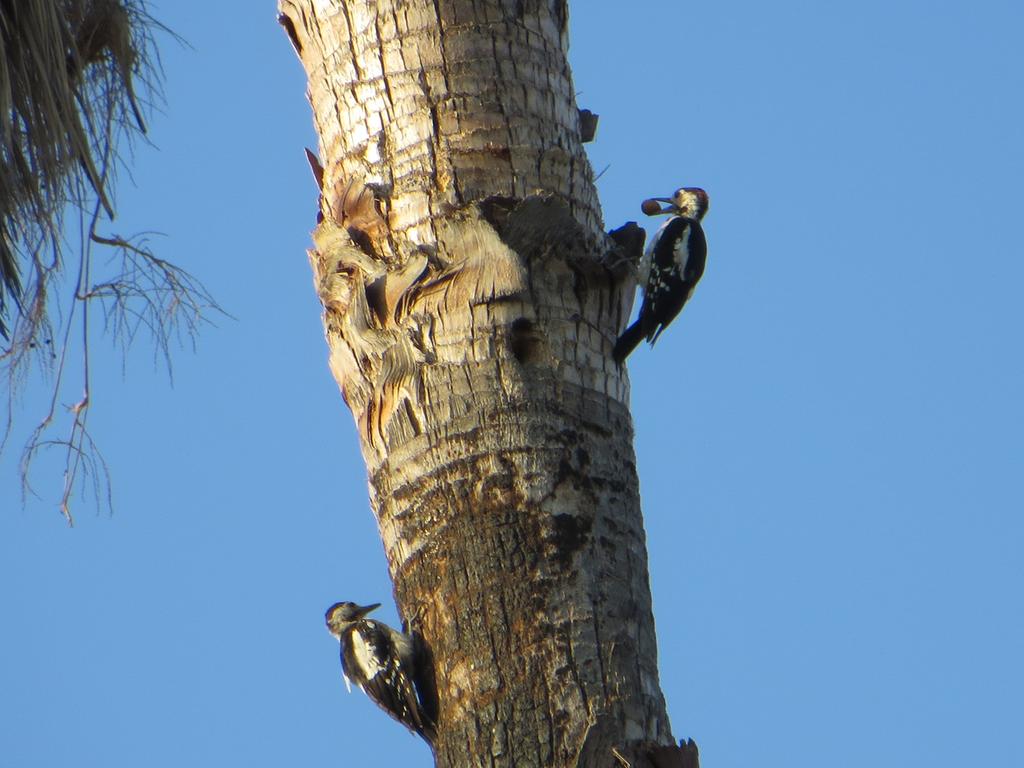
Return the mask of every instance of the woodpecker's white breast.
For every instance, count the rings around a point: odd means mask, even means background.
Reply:
[[[390,636],[391,642],[400,661],[404,664],[411,664],[415,653],[415,649],[411,635],[396,631],[391,631]]]

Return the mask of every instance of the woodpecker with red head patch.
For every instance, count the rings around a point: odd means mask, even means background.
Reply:
[[[709,207],[708,194],[701,188],[680,188],[669,198],[654,198],[644,201],[641,207],[643,212],[649,215],[672,214],[670,218],[662,225],[646,249],[639,268],[638,281],[643,290],[643,300],[638,318],[618,339],[613,350],[613,358],[620,365],[642,340],[647,340],[651,345],[679,313],[691,296],[704,271],[707,252],[706,240],[701,222]]]
[[[425,657],[417,634],[406,634],[365,616],[377,608],[380,604],[361,606],[351,602],[339,602],[328,608],[325,617],[328,629],[340,642],[341,662],[346,685],[354,681],[382,710],[433,745],[435,738],[434,718],[427,711],[423,689]]]

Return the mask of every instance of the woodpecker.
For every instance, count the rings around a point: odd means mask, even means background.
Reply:
[[[328,630],[340,641],[340,657],[346,685],[350,689],[350,680],[360,687],[381,709],[432,745],[435,738],[434,718],[428,714],[424,699],[423,655],[417,635],[400,632],[380,622],[363,618],[381,605],[377,604],[361,606],[351,602],[337,602],[328,609],[325,615]]]
[[[705,235],[700,222],[708,210],[709,200],[705,190],[698,188],[680,188],[669,198],[654,198],[643,202],[642,210],[649,215],[672,214],[670,218],[661,226],[645,251],[638,273],[638,283],[643,287],[643,299],[638,318],[618,339],[613,350],[613,356],[617,364],[621,364],[644,338],[653,345],[657,338],[679,313],[692,294],[704,271],[707,251]]]

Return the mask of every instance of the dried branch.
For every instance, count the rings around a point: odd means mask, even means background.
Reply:
[[[141,331],[148,332],[170,373],[171,340],[192,344],[207,312],[222,311],[196,277],[153,254],[146,234],[130,236],[100,234],[99,219],[114,214],[113,184],[118,167],[126,167],[118,149],[145,135],[145,116],[161,98],[162,70],[153,35],[159,30],[176,37],[148,14],[144,0],[0,0],[0,335],[9,345],[0,349],[0,372],[10,383],[6,422],[0,434],[0,452],[11,434],[17,396],[30,375],[47,375],[52,383],[49,408],[29,438],[21,458],[24,495],[34,493],[28,477],[33,463],[43,450],[61,447],[66,451],[60,510],[71,523],[70,505],[74,490],[91,487],[94,501],[111,505],[109,470],[87,428],[90,398],[90,308],[98,303],[103,312],[105,328],[126,352]],[[77,388],[83,395],[64,409],[58,404],[68,391]],[[66,234],[77,215],[79,236],[76,244]],[[65,269],[67,256],[78,269],[73,285]],[[108,257],[101,270],[95,259],[102,251]]]

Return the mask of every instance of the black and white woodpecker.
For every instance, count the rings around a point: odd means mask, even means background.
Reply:
[[[619,365],[645,339],[653,345],[657,338],[679,313],[692,294],[705,269],[707,246],[701,222],[709,207],[708,194],[701,188],[680,188],[669,198],[654,198],[644,201],[642,211],[649,215],[672,214],[670,218],[661,226],[646,249],[638,271],[638,284],[643,288],[643,299],[638,318],[618,339],[613,350],[613,358]]]
[[[361,606],[351,602],[339,602],[328,608],[325,617],[328,629],[340,642],[341,663],[346,684],[350,691],[350,680],[358,686],[383,710],[432,745],[435,739],[435,725],[424,703],[423,690],[423,670],[424,658],[417,635],[400,632],[381,622],[364,618],[381,604]]]

